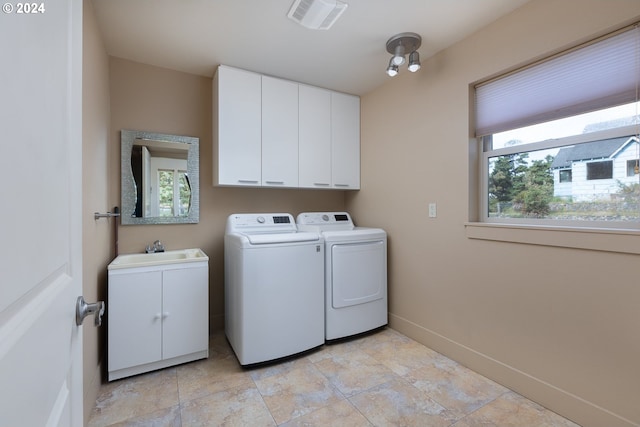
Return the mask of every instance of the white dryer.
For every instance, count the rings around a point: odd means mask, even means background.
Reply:
[[[371,330],[388,324],[387,285],[387,236],[385,231],[379,228],[356,227],[347,212],[313,212],[298,214],[297,221],[299,230],[318,232],[325,241],[325,339],[330,340],[346,337]]]
[[[233,214],[227,219],[224,248],[225,280],[225,333],[241,365],[248,365],[277,359],[317,347],[324,344],[324,240],[317,232],[298,232],[293,216],[285,213],[271,214]]]

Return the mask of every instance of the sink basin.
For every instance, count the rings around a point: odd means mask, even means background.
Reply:
[[[207,261],[208,257],[200,248],[194,249],[186,249],[152,253],[146,253],[124,254],[118,256],[108,265],[108,269],[114,269],[140,267],[168,264],[203,261]]]

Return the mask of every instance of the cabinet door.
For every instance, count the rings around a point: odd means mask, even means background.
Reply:
[[[332,147],[331,151],[332,159],[332,184],[334,188],[343,189],[360,189],[360,97],[338,93],[331,93],[331,117]]]
[[[213,89],[214,115],[214,127],[213,131],[214,139],[213,161],[214,167],[214,185],[255,186],[261,185],[261,75],[220,65],[214,77]]]
[[[298,83],[262,76],[262,186],[298,187]]]
[[[331,188],[331,92],[310,86],[300,85],[299,90],[299,186],[310,188]]]
[[[162,323],[161,314],[162,294],[161,289],[162,275],[160,271],[118,274],[109,274],[108,287],[108,356],[109,372],[121,369],[153,362],[161,360],[162,336]]]
[[[208,350],[208,327],[209,321],[208,308],[209,304],[208,289],[208,267],[201,267],[169,270],[165,270],[163,274],[163,330],[162,353],[163,360],[200,351]]]

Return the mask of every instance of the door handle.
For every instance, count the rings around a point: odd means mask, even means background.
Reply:
[[[86,317],[94,313],[94,324],[96,327],[101,326],[102,322],[102,317],[104,313],[105,309],[105,303],[102,301],[98,301],[94,303],[89,304],[85,302],[83,296],[78,296],[76,304],[76,325],[81,326],[85,318]]]

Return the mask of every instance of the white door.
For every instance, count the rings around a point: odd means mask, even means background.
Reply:
[[[108,286],[109,326],[108,331],[108,369],[110,373],[115,371],[162,360],[162,271],[143,271],[131,272],[132,269],[109,271]]]
[[[331,96],[331,131],[332,181],[333,187],[341,189],[360,189],[360,97],[334,92]]]
[[[298,187],[298,84],[296,83],[266,76],[262,76],[262,186],[284,187]]]
[[[332,295],[331,306],[335,309],[357,305],[381,299],[386,295],[386,254],[384,241],[361,242],[346,244],[332,244],[331,249],[331,259]]]
[[[82,261],[81,173],[82,151],[81,137],[82,41],[82,0],[57,0],[33,3],[4,2],[0,18],[0,51],[2,55],[0,70],[0,165],[3,179],[0,191],[0,423],[4,426],[79,426],[83,425],[82,394],[82,328],[75,325],[75,302],[81,293]]]
[[[246,71],[224,66],[220,66],[214,76],[213,89],[214,116],[214,151],[213,155],[214,169],[214,185],[230,185],[261,186],[261,75]],[[217,153],[215,147],[215,140],[217,140]]]
[[[299,85],[299,186],[310,188],[330,188],[331,184],[331,91],[304,85]]]
[[[162,359],[168,359],[207,350],[209,333],[208,328],[209,319],[208,306],[208,267],[201,267],[174,269],[168,269],[163,272],[163,283],[162,288],[163,302],[163,322]]]
[[[155,215],[151,212],[152,208],[151,196],[152,194],[151,173],[151,169],[150,165],[151,161],[151,156],[148,148],[142,145],[142,209],[144,213],[142,216],[144,217],[157,216],[157,208],[155,214]]]

